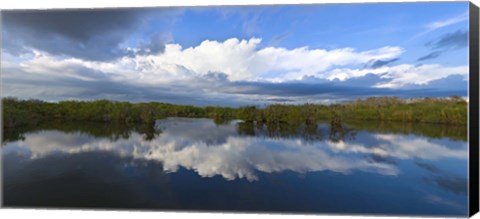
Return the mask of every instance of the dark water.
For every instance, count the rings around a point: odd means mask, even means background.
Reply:
[[[3,167],[4,205],[10,207],[57,207],[151,209],[170,209],[222,211],[250,211],[355,214],[435,215],[465,216],[467,212],[467,154],[466,129],[462,127],[392,123],[370,123],[352,124],[333,129],[321,123],[316,126],[285,126],[269,127],[233,122],[219,125],[208,119],[193,119],[171,118],[157,121],[156,128],[111,126],[102,124],[56,124],[28,129],[5,130],[2,151]]]

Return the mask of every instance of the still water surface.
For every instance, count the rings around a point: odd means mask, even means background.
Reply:
[[[33,129],[5,131],[2,145],[4,205],[8,207],[55,207],[206,210],[213,211],[259,211],[354,214],[449,215],[463,216],[467,214],[467,161],[468,151],[465,129],[445,126],[386,123],[367,123],[348,125],[340,130],[333,130],[326,124],[321,123],[313,127],[264,127],[233,121],[218,125],[209,119],[170,118],[157,121],[155,129],[141,128],[124,128],[99,124],[58,124],[48,127],[38,127]]]

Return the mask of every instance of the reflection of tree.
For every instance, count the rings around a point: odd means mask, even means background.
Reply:
[[[322,140],[325,136],[323,131],[318,128],[319,127],[317,123],[298,123],[294,124],[282,123],[263,123],[245,122],[237,123],[237,131],[240,135],[255,136],[266,136],[270,138],[297,138],[299,137],[305,140]]]
[[[324,129],[320,129],[318,123],[314,123],[308,122],[292,124],[288,123],[268,123],[258,124],[251,122],[242,122],[237,124],[237,131],[240,135],[255,136],[255,135],[260,136],[264,135],[273,138],[301,138],[308,141],[316,141],[325,140],[327,136],[328,139],[334,142],[355,138],[356,132],[352,129],[346,126],[341,123],[331,123],[329,130]]]
[[[287,138],[295,136],[299,135],[298,134],[298,128],[295,124],[290,125],[286,123],[278,123],[274,122],[276,123],[267,123],[260,125],[257,127],[258,131],[256,132],[262,133],[267,136],[271,138]]]
[[[343,141],[347,139],[354,139],[356,134],[356,133],[353,129],[349,128],[341,123],[334,123],[332,122],[330,127],[329,138],[330,141],[335,142]]]
[[[340,120],[340,122],[335,122],[329,121],[330,129],[323,128],[318,124],[325,124],[306,121],[302,123],[297,123],[275,122],[271,123],[263,122],[245,122],[237,123],[237,130],[240,135],[257,136],[267,136],[273,138],[291,138],[300,137],[306,140],[320,140],[328,138],[333,141],[339,141],[354,137],[356,136],[354,130],[364,130],[377,133],[408,134],[412,133],[418,135],[436,138],[448,138],[466,141],[466,126],[399,122],[350,121],[346,122]],[[106,137],[114,141],[120,139],[127,139],[133,131],[141,133],[145,135],[145,140],[153,140],[161,131],[155,129],[155,124],[151,122],[143,123],[129,123],[101,122],[73,121],[69,122],[53,120],[51,121],[46,121],[33,125],[21,126],[3,129],[3,135],[2,144],[19,140],[23,140],[23,134],[43,130],[59,130],[67,133],[72,132],[81,132],[96,137]],[[218,125],[226,125],[230,124],[230,120],[224,119],[213,120]]]
[[[381,133],[406,134],[413,134],[420,135],[432,138],[450,138],[450,139],[466,141],[467,139],[467,126],[461,125],[454,125],[436,124],[422,123],[400,122],[396,122],[392,121],[388,122],[380,121],[381,122],[373,121],[347,121],[348,126],[358,130],[364,130],[372,132]]]
[[[222,117],[214,117],[213,120],[216,125],[224,125],[229,124],[230,120]]]
[[[306,122],[304,128],[305,126],[304,137],[308,140],[321,140],[323,136],[321,133],[318,129],[318,123]]]
[[[144,140],[149,141],[153,140],[157,136],[162,132],[160,129],[156,129],[154,123],[143,123],[137,130],[138,132],[144,136]]]
[[[295,124],[281,123],[269,123],[271,124],[266,124],[266,126],[267,132],[269,137],[295,137],[299,135],[299,129],[298,131],[299,126]]]
[[[255,136],[255,125],[251,122],[241,122],[237,124],[237,131],[240,135]]]
[[[299,126],[285,123],[263,123],[245,122],[237,123],[237,132],[241,135],[256,136],[254,135],[261,136],[267,136],[273,138],[284,138],[298,136],[299,134]]]
[[[2,146],[6,145],[7,143],[16,141],[21,140],[21,141],[25,140],[24,132],[20,132],[16,131],[15,130],[10,128],[5,128],[7,129],[3,129],[2,138],[3,136],[2,142]]]
[[[354,130],[342,124],[331,125],[329,131],[320,129],[318,123],[299,123],[295,124],[281,123],[270,123],[258,124],[250,122],[242,122],[237,124],[237,131],[240,135],[255,136],[261,136],[263,135],[272,138],[301,138],[308,141],[316,141],[325,140],[327,136],[329,140],[336,142],[343,140],[349,139],[353,139],[356,134]]]
[[[24,140],[24,133],[35,132],[42,130],[58,130],[66,133],[81,132],[96,137],[105,137],[115,141],[119,139],[128,139],[132,131],[135,131],[144,135],[146,140],[153,140],[161,131],[155,129],[155,123],[132,124],[116,123],[86,122],[74,122],[51,121],[39,123],[38,125],[30,125],[3,129],[3,135],[2,144],[6,144],[6,143],[20,140]]]

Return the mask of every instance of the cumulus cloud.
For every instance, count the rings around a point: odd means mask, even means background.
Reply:
[[[256,38],[245,40],[232,38],[222,42],[206,40],[194,47],[183,48],[180,44],[166,44],[164,53],[151,53],[159,48],[152,45],[137,48],[136,56],[124,56],[115,60],[103,62],[57,56],[40,50],[32,50],[32,54],[17,56],[7,53],[2,58],[2,68],[6,95],[54,100],[75,98],[80,99],[105,98],[119,100],[138,101],[161,101],[182,104],[209,105],[239,105],[260,103],[264,100],[293,100],[301,95],[303,101],[315,102],[334,99],[356,98],[360,95],[381,95],[412,96],[412,92],[396,89],[414,84],[425,85],[432,81],[454,75],[468,75],[468,66],[447,67],[440,65],[425,65],[415,66],[406,64],[392,65],[405,50],[398,47],[384,47],[363,51],[347,48],[330,50],[302,48],[289,49],[278,47],[259,48],[261,40]],[[153,38],[168,38],[168,35],[154,35]],[[364,68],[369,62],[371,67]],[[436,96],[435,92],[430,93]]]
[[[373,60],[384,61],[397,57],[403,53],[403,49],[396,47],[384,47],[376,49],[358,52],[354,49],[350,48],[337,49],[333,50],[313,49],[303,47],[290,50],[279,47],[273,47],[259,48],[260,39],[254,38],[247,40],[239,40],[234,37],[223,42],[205,40],[196,47],[183,48],[177,44],[166,44],[164,53],[155,55],[151,54],[146,54],[136,57],[125,57],[114,62],[92,62],[80,59],[57,59],[49,57],[49,64],[56,62],[78,63],[90,68],[105,72],[113,72],[132,77],[138,75],[132,71],[139,72],[145,82],[160,82],[166,78],[178,78],[187,77],[193,74],[206,75],[212,72],[220,72],[226,74],[230,80],[236,81],[241,80],[258,80],[263,79],[272,81],[277,80],[288,80],[299,79],[306,75],[318,75],[322,72],[334,66],[359,65]],[[47,55],[38,50],[34,60],[22,64],[32,66],[32,71],[36,70],[34,65],[44,63]],[[142,73],[149,73],[148,77]]]
[[[222,42],[205,40],[199,45],[194,47],[184,48],[178,44],[167,44],[164,53],[157,55],[152,55],[137,57],[129,62],[136,65],[136,69],[145,72],[163,72],[163,76],[170,76],[181,77],[184,75],[177,75],[179,68],[198,74],[204,75],[210,72],[221,72],[227,74],[230,80],[236,81],[241,80],[258,80],[262,79],[271,80],[287,80],[298,79],[305,75],[311,75],[328,69],[334,66],[340,66],[361,64],[370,60],[387,60],[398,56],[403,53],[403,49],[396,47],[384,47],[377,49],[357,52],[354,48],[346,48],[333,50],[311,49],[307,47],[303,47],[290,50],[279,47],[272,47],[260,48],[259,45],[262,39],[252,38],[248,40],[240,40],[236,38],[231,38]],[[156,79],[161,81],[161,76]]]

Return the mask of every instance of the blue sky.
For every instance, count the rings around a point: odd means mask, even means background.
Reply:
[[[468,30],[468,19],[460,22],[430,31],[426,27],[433,23],[461,17],[468,18],[468,3],[448,2],[445,3],[421,3],[343,4],[338,4],[287,6],[235,7],[207,8],[188,10],[175,23],[175,27],[172,32],[175,36],[175,41],[185,47],[191,47],[199,44],[206,39],[221,41],[234,37],[244,39],[255,37],[262,39],[261,47],[276,46],[292,49],[305,46],[312,48],[332,49],[350,47],[360,50],[368,50],[390,45],[401,46],[407,50],[403,57],[404,61],[399,63],[408,63],[416,61],[418,52],[429,52],[425,44],[443,34],[458,30]],[[453,64],[465,64],[466,56],[464,51],[453,57],[442,59],[442,62],[449,62]]]
[[[391,3],[292,5],[205,7],[187,7],[109,10],[57,11],[7,11],[2,13],[3,19],[2,32],[3,36],[2,63],[3,96],[16,96],[20,98],[34,98],[52,101],[71,99],[89,100],[94,99],[109,99],[135,102],[156,101],[182,104],[238,106],[248,104],[261,105],[275,103],[328,103],[372,96],[390,96],[411,97],[467,95],[468,71],[468,2],[440,2],[436,3]]]

